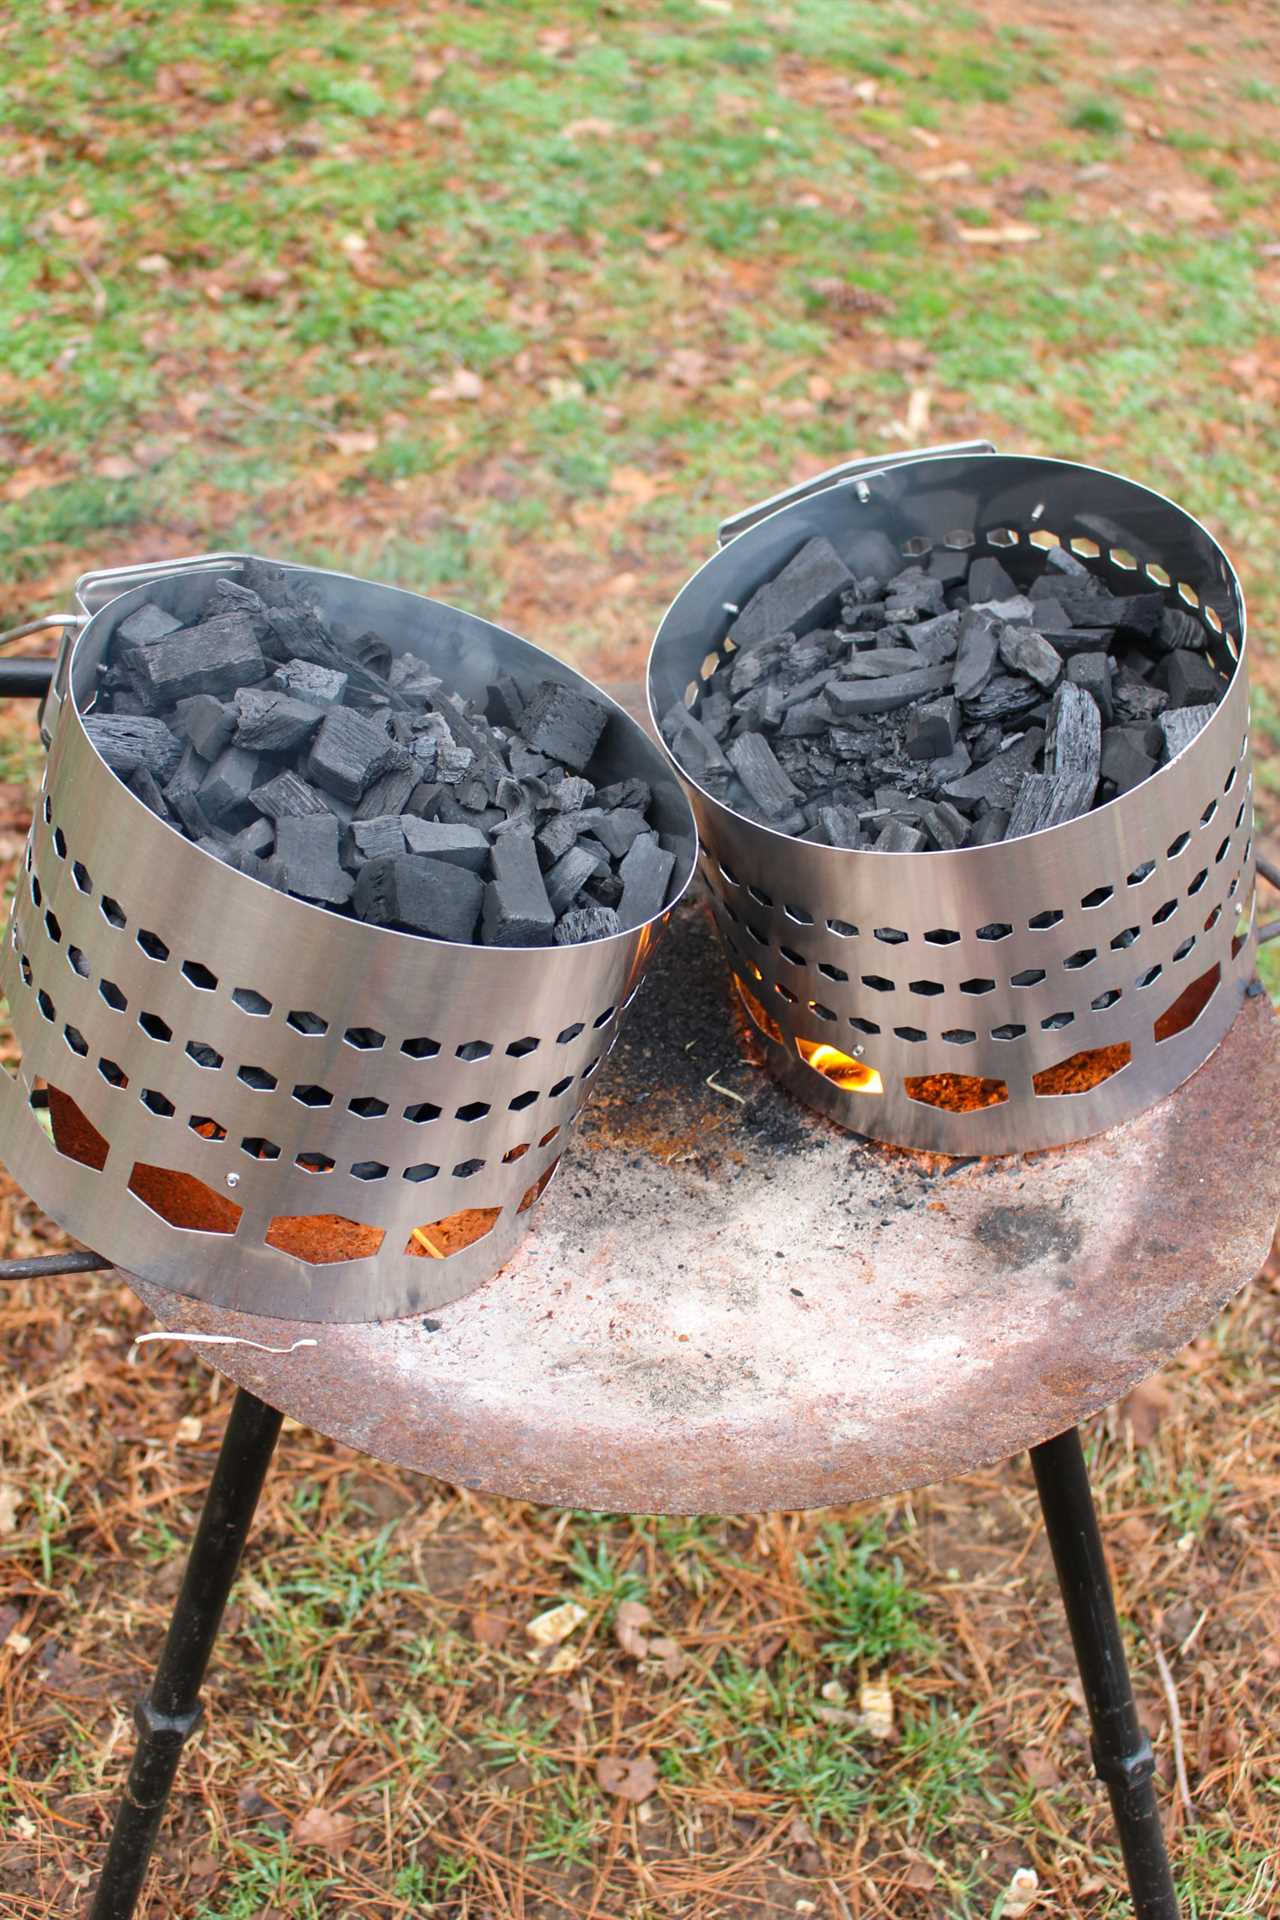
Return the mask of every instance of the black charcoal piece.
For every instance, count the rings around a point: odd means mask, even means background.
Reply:
[[[829,684],[826,697],[832,712],[841,719],[889,713],[947,689],[951,685],[952,669],[945,663],[935,667],[919,667],[910,672],[864,681],[838,680]]]
[[[1223,684],[1211,662],[1205,655],[1184,649],[1177,649],[1162,660],[1156,671],[1156,678],[1169,694],[1169,706],[1176,708],[1218,703],[1223,691]]]
[[[413,653],[405,652],[393,658],[385,676],[389,686],[412,702],[422,704],[435,695],[442,686],[441,678],[434,673],[428,661]]]
[[[1044,738],[1044,770],[1051,777],[1070,777],[1082,784],[1089,784],[1092,792],[1099,778],[1102,730],[1100,710],[1089,690],[1067,681],[1057,690],[1052,703]]]
[[[484,833],[473,826],[420,819],[410,813],[400,817],[405,843],[409,852],[480,873],[487,867],[489,856],[489,843]]]
[[[852,679],[882,678],[907,672],[920,671],[935,663],[929,662],[913,647],[877,647],[873,649],[854,653],[839,666],[837,678]],[[831,676],[827,674],[821,677],[821,685]]]
[[[1139,723],[1145,721],[1154,721],[1169,705],[1169,696],[1163,688],[1150,684],[1126,668],[1114,675],[1112,688],[1115,719],[1118,724]]]
[[[1040,729],[1032,729],[984,763],[978,764],[968,773],[945,785],[944,796],[966,810],[982,804],[1007,810],[1011,808],[1026,772],[1030,770],[1043,743],[1044,735]]]
[[[811,738],[825,733],[831,724],[831,711],[824,697],[810,699],[792,708],[786,713],[779,731],[782,738],[787,739]]]
[[[307,778],[339,798],[356,803],[367,788],[381,774],[410,765],[410,756],[390,738],[382,726],[344,707],[330,708],[313,740],[303,770]]]
[[[973,560],[969,569],[967,588],[970,603],[1010,599],[1018,593],[1017,585],[999,561],[992,556],[984,555]]]
[[[716,738],[704,724],[681,703],[677,702],[664,717],[661,731],[684,768],[697,778],[714,769],[724,769],[729,764]]]
[[[522,735],[527,746],[580,773],[584,771],[600,740],[608,719],[608,709],[583,690],[545,681],[536,688],[528,702],[522,726]]]
[[[1099,653],[1084,653],[1072,657],[1067,663],[1065,676],[1067,683],[1079,686],[1090,694],[1098,707],[1104,725],[1111,725],[1114,715],[1112,692],[1112,670],[1107,656]]]
[[[924,832],[895,818],[890,818],[883,825],[874,843],[874,850],[879,852],[904,853],[917,851],[926,845],[926,836]]]
[[[1088,811],[1093,803],[1096,785],[1093,779],[1075,774],[1046,774],[1030,773],[1025,776],[1009,821],[1004,838],[1011,840],[1063,823]]]
[[[247,825],[263,810],[256,800],[254,791],[259,779],[259,757],[235,746],[226,749],[211,766],[197,793],[198,803],[210,823],[232,834]]]
[[[758,588],[738,616],[731,631],[735,647],[747,651],[786,632],[802,636],[821,624],[827,615],[833,612],[841,594],[854,585],[853,575],[826,539],[817,537],[807,542],[775,577]]]
[[[674,862],[674,855],[661,847],[656,833],[649,833],[636,840],[618,869],[624,889],[619,910],[622,925],[634,928],[659,913],[665,903],[667,888]]]
[[[621,929],[621,922],[618,914],[612,907],[597,905],[573,909],[565,913],[557,923],[554,939],[556,945],[577,944],[610,937]]]
[[[1148,641],[1158,635],[1167,607],[1162,593],[1158,590],[1111,597],[1105,618],[1116,626],[1118,632]],[[1079,623],[1085,625],[1102,624],[1097,619],[1088,619]]]
[[[1010,817],[1007,809],[993,808],[981,815],[967,833],[964,843],[966,847],[982,846],[1000,843],[1005,839]]]
[[[329,810],[322,795],[292,770],[284,770],[253,790],[252,799],[258,812],[278,821],[283,818],[322,814]]]
[[[938,546],[929,556],[926,569],[932,577],[939,580],[947,588],[963,585],[968,575],[970,559],[967,549],[953,549]]]
[[[1016,625],[1030,625],[1035,623],[1037,609],[1035,604],[1024,595],[1016,595],[1008,599],[981,603],[974,609],[986,613],[997,622]]]
[[[546,892],[553,912],[558,916],[564,914],[571,906],[575,897],[599,868],[597,859],[591,852],[579,845],[570,849],[546,876]]]
[[[370,859],[403,853],[406,849],[406,835],[402,825],[402,815],[379,816],[364,820],[354,820],[343,837],[343,855],[345,864],[352,867]]]
[[[151,811],[168,824],[173,824],[173,816],[165,797],[150,771],[145,767],[140,767],[128,776],[126,783],[137,798]]]
[[[556,921],[531,835],[509,834],[495,843],[491,855],[492,878],[484,889],[481,935],[484,944],[493,946],[543,946],[551,943]]]
[[[603,812],[595,822],[592,830],[595,837],[615,859],[623,858],[639,835],[648,830],[645,816],[636,809],[619,808],[609,812]]]
[[[1166,651],[1182,648],[1197,651],[1206,651],[1208,644],[1208,633],[1204,625],[1181,607],[1165,606],[1155,638],[1158,645]]]
[[[944,588],[941,582],[918,567],[906,569],[889,582],[885,590],[886,612],[890,620],[911,622],[941,615],[945,610]]]
[[[1113,786],[1117,795],[1129,791],[1155,772],[1158,763],[1147,751],[1146,727],[1113,726],[1103,732],[1100,763],[1100,778]]]
[[[1049,575],[1058,574],[1086,583],[1093,582],[1095,578],[1083,561],[1066,547],[1060,545],[1047,549],[1045,560],[1045,572]]]
[[[964,702],[966,722],[982,722],[1007,721],[1028,714],[1040,699],[1041,691],[1035,683],[1014,675],[995,674],[980,691]]]
[[[919,760],[937,761],[950,755],[955,748],[960,725],[960,707],[954,696],[918,705],[909,717],[903,744],[904,750],[909,757]]]
[[[1193,740],[1208,722],[1216,709],[1212,704],[1196,706],[1186,706],[1167,711],[1159,716],[1158,722],[1165,744],[1165,758],[1171,760]]]
[[[206,693],[186,698],[177,704],[172,725],[206,760],[213,761],[230,744],[237,725],[237,712],[235,706]]]
[[[348,673],[306,660],[292,659],[277,667],[272,677],[273,684],[286,694],[314,706],[332,706],[341,703],[348,684]]]
[[[1115,638],[1114,630],[1109,627],[1073,627],[1068,624],[1061,630],[1041,629],[1057,653],[1065,660],[1087,653],[1110,654]]]
[[[551,864],[557,862],[583,833],[593,829],[600,817],[600,809],[585,809],[572,813],[547,816],[537,834],[537,842]]]
[[[969,830],[969,821],[948,801],[939,801],[931,804],[921,812],[919,823],[939,848],[952,849],[964,844]]]
[[[1025,676],[1046,691],[1051,690],[1061,677],[1063,666],[1061,658],[1047,639],[1033,628],[1006,624],[999,631],[999,653],[1001,661],[1011,673]]]
[[[415,760],[406,765],[397,766],[373,780],[356,805],[354,817],[358,819],[374,818],[409,810],[409,801],[421,781],[421,768]]]
[[[227,857],[239,865],[247,856],[259,859],[266,857],[272,852],[275,842],[275,825],[270,819],[259,817],[239,832],[229,843]]]
[[[554,811],[564,812],[580,810],[590,804],[595,796],[595,789],[591,782],[579,776],[567,775],[549,788],[549,803]]]
[[[955,657],[959,635],[964,616],[963,611],[958,609],[905,628],[905,636],[912,649],[930,664],[938,664]]]
[[[960,700],[972,700],[987,684],[995,670],[998,650],[998,636],[994,625],[985,615],[970,611],[963,615],[958,635],[954,674],[954,692]]]
[[[164,707],[201,692],[230,697],[240,688],[263,680],[268,667],[254,633],[252,618],[241,611],[218,615],[127,653],[126,664],[139,694]]]
[[[789,813],[800,796],[799,790],[783,771],[767,742],[759,734],[747,733],[733,741],[728,750],[728,758],[754,803],[771,818]]]
[[[236,745],[246,750],[278,754],[289,754],[302,747],[316,730],[324,717],[324,710],[274,689],[240,688],[235,695],[236,725]]]
[[[368,862],[362,868],[355,884],[354,909],[356,917],[373,924],[465,944],[474,938],[484,893],[484,882],[464,869],[407,854]]]
[[[146,645],[179,630],[182,623],[157,605],[147,602],[135,609],[116,629],[117,640],[127,645]]]
[[[89,713],[84,723],[86,733],[98,753],[112,771],[122,778],[144,766],[163,784],[176,769],[183,753],[183,744],[162,720],[152,717]]]
[[[274,859],[282,874],[281,884],[289,892],[307,900],[332,905],[343,905],[352,898],[354,883],[339,861],[339,824],[333,815],[289,816],[278,823]]]

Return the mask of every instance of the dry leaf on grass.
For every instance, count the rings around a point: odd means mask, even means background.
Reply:
[[[464,367],[459,367],[444,380],[428,389],[428,398],[438,401],[474,401],[480,397],[484,389],[484,383],[478,375]]]
[[[1030,1913],[1038,1898],[1039,1886],[1037,1872],[1032,1868],[1023,1867],[1015,1871],[1008,1886],[1001,1909],[1002,1920],[1024,1920],[1024,1916]]]
[[[345,1813],[331,1813],[320,1807],[312,1807],[302,1814],[293,1822],[291,1833],[294,1842],[300,1846],[310,1846],[320,1848],[336,1855],[342,1853],[350,1843],[355,1830],[355,1820]]]
[[[0,1533],[7,1533],[12,1531],[16,1523],[16,1517],[22,1503],[22,1497],[17,1488],[7,1483],[0,1484]]]
[[[650,1756],[641,1754],[628,1759],[620,1755],[602,1755],[597,1762],[596,1771],[597,1782],[603,1792],[639,1805],[652,1795],[658,1785],[658,1772],[656,1764]]]
[[[886,1740],[891,1737],[894,1729],[894,1702],[889,1684],[883,1679],[866,1681],[859,1687],[858,1704],[864,1727],[873,1739]]]
[[[963,243],[982,246],[1013,246],[1029,244],[1041,238],[1041,229],[1027,223],[1011,222],[999,226],[983,227],[963,226],[957,229],[957,236]]]
[[[508,1636],[513,1624],[509,1616],[495,1611],[481,1609],[471,1614],[469,1624],[472,1635],[479,1643],[492,1648],[500,1647]]]
[[[650,1649],[650,1641],[641,1629],[652,1623],[653,1617],[649,1608],[642,1602],[629,1600],[620,1603],[615,1617],[614,1634],[619,1646],[624,1653],[637,1660],[644,1659]]]
[[[1151,1378],[1133,1389],[1121,1400],[1119,1410],[1121,1418],[1131,1429],[1135,1443],[1140,1446],[1149,1446],[1155,1438],[1165,1417],[1172,1407],[1172,1394],[1158,1378]]]
[[[586,1609],[575,1602],[563,1602],[537,1615],[526,1624],[525,1633],[537,1646],[547,1648],[559,1646],[588,1617]]]

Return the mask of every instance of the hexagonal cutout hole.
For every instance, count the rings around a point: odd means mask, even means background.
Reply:
[[[753,1024],[759,1031],[776,1044],[784,1044],[784,1035],[778,1023],[769,1015],[756,997],[738,977],[734,975],[734,983],[740,1000]]]
[[[344,1031],[344,1042],[358,1050],[378,1050],[385,1045],[385,1035],[377,1030],[367,1027],[350,1027]]]
[[[559,1165],[559,1157],[557,1157],[534,1184],[528,1189],[522,1198],[517,1209],[518,1215],[528,1211],[534,1206],[549,1184]]]
[[[385,1238],[385,1230],[333,1214],[317,1214],[302,1216],[278,1216],[273,1219],[265,1237],[265,1244],[309,1264],[328,1264],[373,1256],[378,1253]]]
[[[1221,964],[1215,965],[1190,982],[1155,1022],[1153,1029],[1155,1042],[1160,1043],[1185,1031],[1195,1023],[1215,993],[1221,981]]]
[[[37,1076],[33,1083],[31,1105],[37,1119],[46,1129],[57,1151],[69,1159],[99,1171],[105,1166],[110,1144],[96,1129],[71,1096]]]
[[[881,1095],[884,1084],[878,1071],[827,1043],[816,1043],[798,1036],[795,1044],[801,1058],[815,1072],[843,1091],[869,1095]]]
[[[184,1172],[136,1162],[128,1182],[129,1190],[170,1226],[185,1230],[230,1235],[237,1229],[244,1210],[202,1181]]]
[[[187,960],[182,963],[181,973],[191,985],[202,991],[215,991],[218,984],[217,976],[204,964],[193,960]]]
[[[1003,1103],[1008,1099],[1008,1084],[1001,1079],[949,1073],[905,1078],[903,1084],[908,1097],[915,1102],[954,1113],[973,1111]]]
[[[1123,1042],[1100,1048],[1078,1051],[1054,1066],[1033,1075],[1033,1089],[1038,1096],[1062,1096],[1088,1092],[1124,1069],[1130,1062],[1133,1053],[1130,1044]]]
[[[312,1011],[294,1010],[288,1014],[286,1024],[297,1032],[309,1037],[319,1037],[328,1032],[328,1020]]]
[[[454,1256],[485,1237],[495,1225],[501,1208],[473,1208],[462,1210],[444,1218],[413,1228],[404,1249],[405,1255],[442,1260]]]

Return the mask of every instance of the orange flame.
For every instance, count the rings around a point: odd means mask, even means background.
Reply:
[[[844,1091],[875,1095],[883,1093],[883,1084],[879,1072],[827,1043],[816,1043],[797,1036],[796,1045],[800,1055],[810,1067]]]

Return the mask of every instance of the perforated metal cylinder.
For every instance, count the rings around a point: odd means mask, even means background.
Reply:
[[[458,946],[364,925],[278,893],[224,865],[154,817],[109,771],[90,743],[81,719],[112,632],[145,597],[188,619],[204,607],[213,578],[243,563],[228,555],[120,593],[95,611],[70,650],[51,711],[52,748],[0,959],[0,978],[21,1057],[0,1078],[0,1150],[13,1177],[66,1229],[131,1272],[230,1308],[320,1320],[371,1320],[441,1304],[471,1290],[501,1266],[525,1229],[629,1003],[667,909],[648,924],[588,945],[530,950]],[[449,687],[478,696],[500,671],[581,686],[573,669],[487,621],[409,593],[327,572],[294,568],[337,625],[376,632],[431,659]],[[654,822],[677,857],[670,904],[685,890],[694,862],[693,820],[677,781],[638,725],[610,702],[609,723],[587,772],[598,784],[637,775],[652,785]],[[94,607],[104,591],[101,577],[83,587],[82,604]]]
[[[1085,1138],[1135,1114],[1173,1090],[1209,1056],[1232,1023],[1253,968],[1252,784],[1243,596],[1231,565],[1209,533],[1174,503],[1120,476],[1063,461],[991,454],[907,457],[877,470],[865,462],[837,482],[747,523],[681,590],[658,630],[649,665],[649,701],[655,718],[696,691],[727,655],[735,612],[813,536],[824,535],[857,574],[892,547],[906,565],[939,546],[995,552],[1021,585],[1043,564],[1037,549],[1065,543],[1117,592],[1138,580],[1205,622],[1207,650],[1224,681],[1224,698],[1206,727],[1177,758],[1135,789],[1075,821],[1007,843],[959,851],[897,854],[825,848],[773,832],[718,800],[680,767],[697,819],[714,913],[744,1004],[760,1035],[771,1071],[803,1099],[851,1129],[886,1142],[962,1155],[1029,1150]]]

